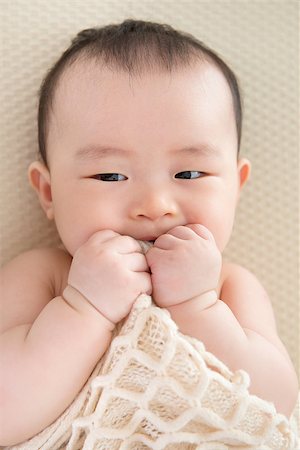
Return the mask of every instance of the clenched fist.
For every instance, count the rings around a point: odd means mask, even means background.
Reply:
[[[152,288],[148,265],[145,257],[140,246],[136,240],[128,236],[123,236],[110,230],[104,230],[96,233],[84,244],[75,253],[71,266],[68,279],[68,284],[79,291],[100,313],[112,322],[116,323],[122,319],[129,313],[134,302],[141,293],[151,294]]]
[[[178,226],[172,229],[167,233],[159,237],[155,242],[153,247],[147,252],[146,256],[151,272],[153,295],[154,300],[158,306],[167,307],[179,304],[208,292],[216,289],[218,284],[221,268],[221,255],[217,247],[213,236],[207,228],[201,225],[193,224],[192,225]]]

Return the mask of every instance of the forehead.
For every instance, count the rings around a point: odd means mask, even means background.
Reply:
[[[116,97],[121,93],[123,97],[120,101],[124,100],[124,94],[126,91],[134,96],[137,91],[161,91],[161,93],[174,95],[174,91],[181,87],[188,91],[197,90],[202,102],[206,100],[212,101],[212,96],[220,102],[228,101],[231,107],[232,102],[232,98],[229,86],[224,76],[218,67],[212,62],[206,60],[196,61],[192,66],[175,69],[171,72],[163,71],[158,68],[148,72],[145,67],[145,71],[137,75],[132,75],[122,70],[114,69],[109,69],[105,64],[100,61],[93,59],[80,58],[64,71],[58,81],[54,97],[54,105],[58,108],[65,104],[76,103],[79,97],[83,100],[91,101],[90,95],[95,99],[94,94],[101,95],[106,98]]]
[[[130,77],[128,72],[112,70],[93,60],[87,61],[82,60],[75,63],[65,71],[59,82],[55,93],[52,112],[50,119],[50,138],[63,139],[67,137],[76,141],[93,136],[97,139],[131,139],[134,132],[134,138],[154,143],[155,137],[168,145],[171,139],[186,139],[198,130],[213,136],[217,124],[226,130],[235,129],[232,99],[230,89],[224,76],[215,65],[207,62],[200,62],[191,67],[178,69],[170,73],[159,70]]]

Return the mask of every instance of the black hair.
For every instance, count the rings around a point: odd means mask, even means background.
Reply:
[[[39,151],[43,161],[47,166],[47,155],[46,146],[49,124],[49,115],[56,88],[61,76],[68,67],[81,58],[101,60],[104,64],[113,69],[126,71],[133,76],[146,70],[150,70],[154,68],[170,71],[179,67],[192,66],[197,59],[208,61],[218,67],[229,85],[232,97],[236,124],[238,147],[240,149],[242,122],[242,113],[241,96],[237,78],[234,73],[218,54],[193,36],[187,33],[176,30],[168,25],[139,20],[128,19],[119,24],[113,24],[102,27],[86,29],[79,32],[68,47],[48,72],[42,83],[39,94],[38,123],[38,135]]]

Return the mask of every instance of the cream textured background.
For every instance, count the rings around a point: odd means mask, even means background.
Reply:
[[[121,21],[129,17],[169,23],[179,29],[190,32],[219,52],[238,74],[243,89],[245,113],[242,154],[250,159],[253,165],[252,178],[243,193],[231,242],[227,250],[227,256],[251,269],[262,282],[271,297],[278,323],[279,332],[294,362],[298,367],[299,331],[298,237],[299,227],[299,199],[298,72],[299,61],[298,48],[298,2],[293,0],[212,0],[208,1],[82,0],[0,0],[1,28],[1,123],[0,132],[1,178],[0,213],[1,235],[1,262],[5,262],[20,252],[36,246],[52,245],[58,241],[54,229],[44,218],[34,194],[27,184],[26,168],[37,155],[36,122],[37,92],[44,73],[69,43],[71,37],[83,28]]]

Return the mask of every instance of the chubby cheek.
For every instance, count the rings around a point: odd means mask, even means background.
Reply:
[[[84,223],[83,217],[77,214],[68,214],[68,210],[63,212],[56,212],[55,217],[56,228],[57,228],[60,238],[68,252],[73,256],[78,248],[86,242],[90,236],[86,221]]]
[[[73,194],[65,192],[65,195],[61,195],[54,204],[54,218],[58,232],[63,243],[69,253],[73,256],[80,246],[86,243],[91,236],[97,232],[106,229],[112,229],[118,232],[118,225],[121,221],[119,216],[120,212],[114,210],[112,202],[108,202],[105,198],[99,198],[95,199],[93,195],[83,195],[73,192]]]
[[[233,223],[234,223],[233,217],[225,217],[223,220],[221,219],[218,227],[215,227],[215,230],[211,230],[215,238],[216,244],[220,252],[223,253],[230,239],[233,227]]]
[[[198,223],[204,225],[213,235],[217,246],[220,252],[222,253],[229,241],[233,227],[235,212],[235,205],[234,201],[225,198],[221,199],[206,201],[195,203],[188,216],[187,221],[190,223]]]
[[[77,196],[69,195],[64,191],[64,195],[59,195],[53,198],[54,212],[54,219],[58,233],[67,251],[73,256],[77,249],[88,240],[88,239],[93,233],[93,224],[95,223],[95,219],[93,216],[93,210],[89,211],[87,202],[83,202],[81,198]]]

